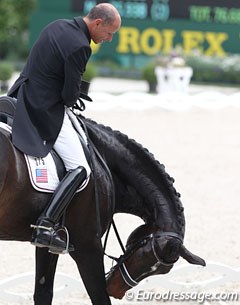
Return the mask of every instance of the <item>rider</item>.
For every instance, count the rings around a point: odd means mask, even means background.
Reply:
[[[90,42],[91,38],[96,44],[112,40],[114,33],[119,30],[121,23],[121,18],[116,8],[108,3],[101,3],[92,8],[89,14],[84,17],[77,17],[72,20],[58,20],[49,24],[41,33],[30,53],[26,64],[20,76],[7,94],[18,99],[13,125],[12,134],[13,143],[18,149],[27,154],[36,157],[45,157],[53,147],[63,160],[67,173],[55,191],[48,205],[38,219],[32,237],[32,244],[39,247],[47,247],[53,253],[63,253],[67,247],[67,243],[59,234],[57,225],[60,217],[82,182],[90,175],[91,171],[87,162],[77,134],[68,117],[68,108],[73,106],[81,94],[81,78],[91,54]]]

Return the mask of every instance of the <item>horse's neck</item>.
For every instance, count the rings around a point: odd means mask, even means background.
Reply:
[[[114,131],[109,128],[90,121],[86,121],[90,137],[106,160],[111,171],[115,177],[118,195],[118,199],[121,198],[118,202],[123,202],[121,211],[121,205],[118,205],[120,211],[128,212],[141,217],[146,221],[155,222],[162,230],[167,231],[171,230],[180,233],[184,234],[184,219],[181,202],[177,193],[173,186],[173,181],[165,171],[164,166],[158,163],[151,154],[138,143],[119,132]]]

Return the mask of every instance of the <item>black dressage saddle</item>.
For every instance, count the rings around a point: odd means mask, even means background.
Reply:
[[[0,122],[2,122],[10,126],[12,126],[14,115],[16,108],[17,103],[17,99],[12,97],[6,96],[1,96],[0,99]],[[65,175],[66,171],[64,164],[62,160],[53,148],[50,153],[51,153],[53,158],[56,165],[58,176],[60,181]],[[79,134],[79,136],[80,140],[83,146],[84,151],[88,161],[89,158],[89,151],[87,145],[82,138],[81,139]]]
[[[16,107],[17,101],[17,100],[18,99],[7,96],[1,96],[0,99],[0,121],[9,125],[12,126],[13,119]]]

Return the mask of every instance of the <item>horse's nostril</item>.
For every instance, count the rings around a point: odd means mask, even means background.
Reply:
[[[167,264],[174,264],[178,259],[180,255],[181,248],[182,242],[177,238],[172,237],[172,238],[169,239],[164,241],[158,240],[156,240],[154,241],[155,251],[158,257],[162,259],[162,261],[166,263]]]

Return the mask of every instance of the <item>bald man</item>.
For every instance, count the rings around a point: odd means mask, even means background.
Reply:
[[[78,188],[91,173],[90,169],[77,134],[68,116],[69,108],[73,106],[79,97],[90,99],[86,94],[81,94],[81,87],[82,77],[91,54],[90,41],[93,40],[96,44],[112,40],[113,36],[119,29],[121,25],[121,18],[115,7],[108,3],[101,3],[92,8],[88,15],[84,17],[77,17],[72,20],[58,20],[45,27],[39,36],[30,53],[24,69],[17,80],[8,93],[8,95],[17,98],[17,108],[13,123],[12,135],[13,143],[18,149],[27,154],[36,157],[45,157],[53,147],[64,162],[67,173],[56,190],[47,206],[36,222],[33,233],[31,243],[36,246],[49,248],[52,253],[61,253],[66,252],[67,242],[58,235],[58,222]],[[72,246],[69,250],[73,250]]]

